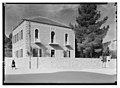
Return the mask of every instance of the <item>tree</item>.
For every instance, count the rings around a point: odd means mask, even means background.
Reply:
[[[12,42],[12,33],[9,34],[9,40],[10,38]]]
[[[8,49],[12,49],[12,43],[11,39],[4,34],[5,38],[4,43],[5,43],[5,47],[10,48]]]
[[[107,21],[108,17],[106,16],[103,20],[99,20],[99,19],[101,16],[100,11],[97,10],[97,5],[95,4],[83,4],[79,6],[78,9],[78,17],[76,19],[77,24],[74,25],[74,26],[70,24],[70,25],[73,29],[75,31],[75,35],[77,40],[77,47],[81,55],[79,56],[82,57],[95,57],[96,52],[94,51],[97,49],[101,49],[101,51],[97,53],[103,52],[102,51],[102,43],[103,39],[105,36],[109,28],[109,25],[102,27],[102,23],[103,24]]]
[[[8,46],[11,50],[12,48],[12,33],[10,33],[9,36],[10,42],[9,40]]]

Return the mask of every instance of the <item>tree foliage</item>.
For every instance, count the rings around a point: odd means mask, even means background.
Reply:
[[[103,18],[103,20],[99,20],[101,16],[100,11],[97,10],[97,5],[95,4],[83,4],[79,6],[78,9],[78,17],[76,19],[77,24],[74,25],[74,26],[70,24],[70,26],[74,29],[76,38],[77,40],[77,48],[81,55],[79,56],[82,57],[95,57],[96,51],[95,53],[95,49],[101,49],[102,51],[102,43],[103,39],[106,35],[107,32],[109,28],[109,25],[105,26],[107,27],[103,26],[102,28],[102,24],[103,24],[107,21],[108,17],[106,16],[107,17]]]
[[[8,38],[4,33],[5,40],[4,43],[5,43],[5,47],[10,48],[8,49],[12,49],[12,33],[11,33]]]

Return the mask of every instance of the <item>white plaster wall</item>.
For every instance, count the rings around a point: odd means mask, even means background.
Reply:
[[[35,71],[43,69],[45,69],[49,71],[51,69],[55,69],[60,70],[58,69],[62,70],[60,69],[65,70],[75,70],[90,69],[106,69],[104,68],[103,68],[102,64],[104,64],[100,61],[102,60],[98,58],[53,58],[48,57],[44,58],[39,58],[37,61],[37,58],[31,58],[31,71],[33,69]],[[29,66],[29,62],[30,60],[26,58],[24,59],[20,58],[22,59],[17,59],[15,60],[17,69],[22,69],[20,70],[25,69],[23,70],[27,69],[30,69]],[[12,58],[5,58],[5,69],[7,70],[11,69]],[[117,65],[116,59],[112,59],[111,58],[109,67],[106,68],[108,69],[115,69]],[[38,69],[37,67],[38,65]]]

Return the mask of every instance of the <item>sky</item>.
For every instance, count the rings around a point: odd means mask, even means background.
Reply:
[[[78,15],[78,10],[77,12],[79,4],[6,4],[5,7],[5,33],[8,37],[10,33],[11,33],[13,28],[17,26],[21,21],[22,18],[24,18],[40,16],[46,17],[57,21],[62,23],[66,25],[70,24],[68,23],[76,24],[76,18]],[[104,42],[111,40],[116,39],[116,30],[115,13],[115,9],[116,9],[114,5],[113,7],[113,3],[110,3],[106,5],[100,5],[98,6],[98,10],[101,11],[101,18],[99,19],[103,19],[106,16],[108,16],[108,20],[107,21],[103,26],[105,26],[109,25],[110,27],[108,32],[106,36],[103,41]]]

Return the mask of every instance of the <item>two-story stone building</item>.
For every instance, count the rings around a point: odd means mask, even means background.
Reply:
[[[12,54],[14,59],[16,59],[23,58],[23,59],[31,57],[45,57],[62,58],[66,57],[70,58],[74,58],[75,56],[75,36],[74,32],[71,28],[60,23],[44,17],[36,17],[32,18],[22,19],[22,22],[16,27],[14,29],[12,33],[13,35],[13,42],[12,47],[13,45]]]

